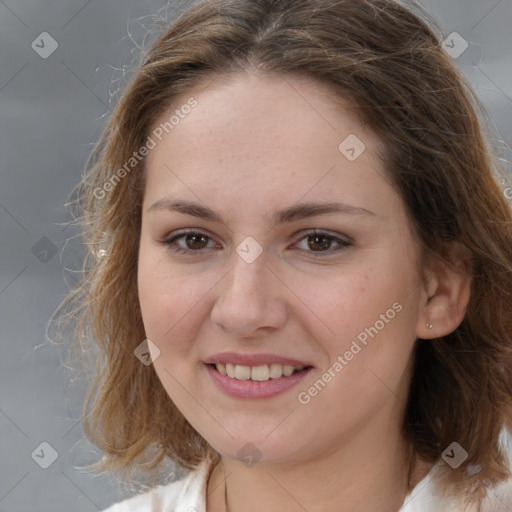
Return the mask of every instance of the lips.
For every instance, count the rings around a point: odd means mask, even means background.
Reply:
[[[245,380],[241,380],[224,375],[215,369],[214,365],[204,365],[206,370],[216,387],[225,394],[233,398],[246,399],[267,399],[283,393],[295,386],[310,374],[313,368],[311,367],[295,373],[290,376],[282,376],[281,378],[271,379],[265,381]]]
[[[289,365],[281,365],[277,363],[273,363],[269,365],[249,366],[217,363],[215,366],[216,370],[220,373],[234,379],[243,380],[266,381],[266,380],[280,378],[284,376],[290,376],[294,373],[304,370],[305,366],[296,367]]]
[[[252,367],[256,366],[276,364],[285,365],[296,367],[308,367],[313,365],[308,362],[286,357],[270,354],[263,353],[257,354],[244,354],[232,352],[223,352],[210,357],[204,361],[207,364],[229,364]]]
[[[223,392],[232,397],[241,398],[268,398],[284,392],[294,386],[306,376],[314,368],[309,363],[299,360],[268,354],[239,354],[232,352],[226,352],[207,359],[205,366],[210,376],[214,382]]]

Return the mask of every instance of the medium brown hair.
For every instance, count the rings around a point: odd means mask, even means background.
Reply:
[[[361,121],[378,135],[386,148],[383,158],[388,175],[405,204],[424,265],[436,258],[447,259],[450,242],[457,242],[468,249],[467,271],[472,275],[471,295],[465,318],[454,332],[441,338],[416,342],[414,370],[403,425],[403,436],[410,442],[409,477],[418,458],[434,463],[454,440],[468,452],[468,459],[457,469],[447,468],[440,476],[443,487],[476,500],[484,495],[486,487],[499,482],[509,475],[506,457],[498,442],[501,427],[511,425],[512,378],[512,213],[493,173],[501,170],[484,131],[485,109],[443,48],[430,23],[424,21],[412,3],[408,9],[391,0],[207,0],[192,7],[162,33],[146,55],[125,90],[87,166],[75,200],[85,243],[84,277],[61,308],[65,321],[74,320],[75,333],[84,353],[91,350],[88,345],[93,339],[99,348],[95,379],[85,406],[84,428],[89,438],[106,454],[97,468],[124,471],[134,467],[157,468],[168,457],[184,468],[193,469],[207,457],[214,459],[219,455],[193,428],[171,401],[152,366],[142,365],[133,352],[145,337],[137,291],[137,257],[141,224],[145,158],[113,183],[112,178],[147,141],[151,128],[176,96],[215,76],[250,69],[265,73],[306,75],[330,86],[341,99],[349,99]],[[480,473],[467,472],[468,464],[481,466]]]

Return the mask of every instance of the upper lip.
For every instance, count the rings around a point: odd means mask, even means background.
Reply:
[[[207,364],[214,364],[218,363],[239,365],[246,366],[256,366],[268,364],[276,364],[296,366],[311,366],[309,363],[295,359],[280,356],[273,354],[260,353],[256,354],[247,354],[232,352],[223,352],[210,357],[204,361]]]

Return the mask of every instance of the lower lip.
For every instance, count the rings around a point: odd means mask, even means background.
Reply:
[[[256,399],[273,397],[290,389],[307,376],[313,368],[311,367],[291,375],[265,381],[241,380],[229,377],[220,373],[212,365],[206,365],[206,368],[214,382],[223,392],[232,397],[239,398],[249,398]]]

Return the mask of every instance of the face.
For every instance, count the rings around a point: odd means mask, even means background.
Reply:
[[[390,424],[398,426],[409,383],[411,354],[416,338],[420,292],[416,252],[403,202],[390,184],[377,152],[382,143],[359,123],[348,101],[340,102],[324,84],[298,77],[260,76],[242,73],[229,77],[220,77],[204,89],[196,88],[175,99],[172,108],[155,123],[156,128],[178,110],[180,120],[156,144],[147,157],[147,178],[143,206],[138,275],[139,295],[146,335],[160,352],[153,365],[166,391],[193,427],[223,456],[241,458],[247,452],[264,462],[294,462],[328,454],[364,428],[391,434]],[[327,203],[338,208],[322,209]]]

